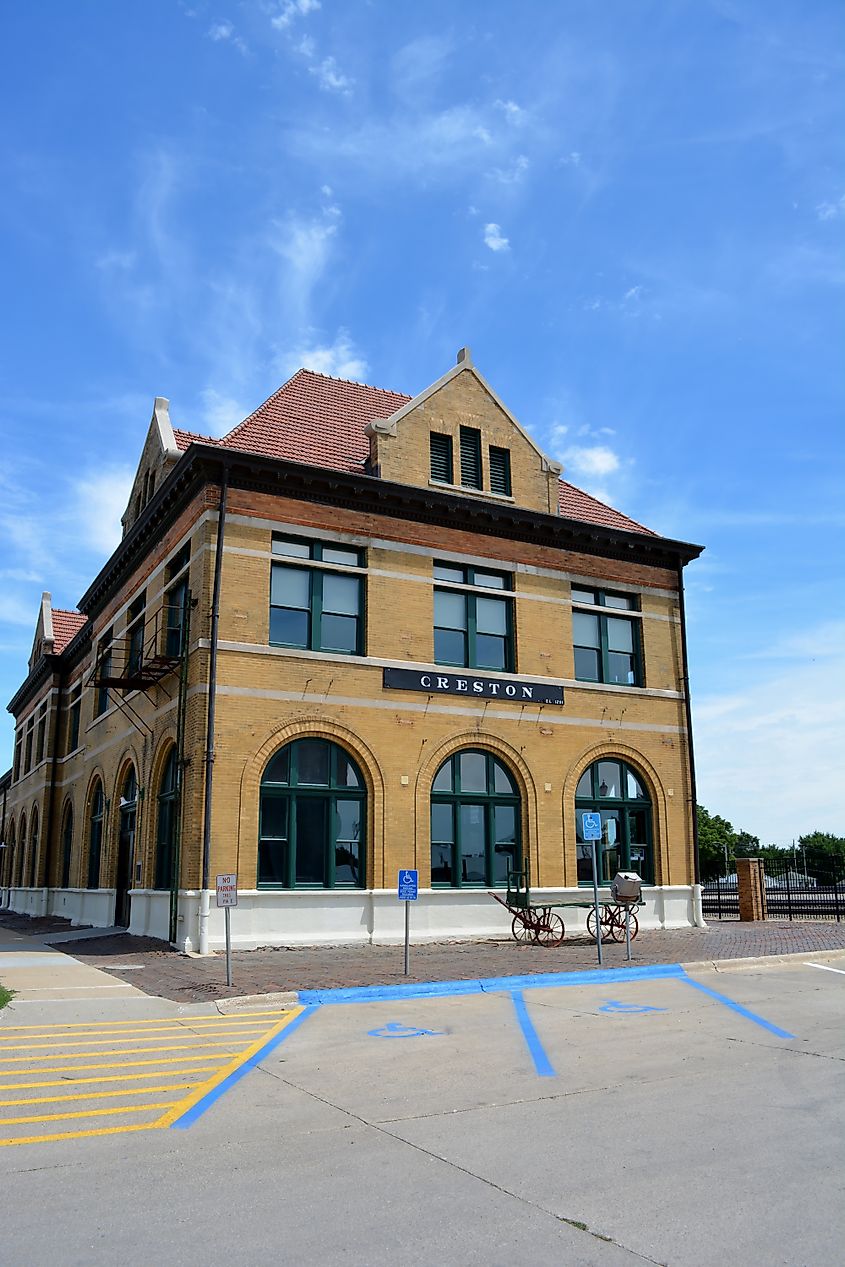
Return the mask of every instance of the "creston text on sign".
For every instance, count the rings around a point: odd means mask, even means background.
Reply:
[[[385,667],[383,671],[383,686],[387,688],[420,691],[430,694],[447,694],[471,696],[475,698],[503,700],[507,702],[562,705],[564,701],[563,686],[542,682],[514,681],[452,671],[421,671],[389,668]]]

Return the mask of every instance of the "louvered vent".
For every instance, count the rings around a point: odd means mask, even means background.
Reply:
[[[481,489],[482,485],[481,468],[481,454],[480,431],[474,428],[460,427],[460,448],[461,482],[462,486]]]
[[[490,478],[490,488],[493,493],[510,496],[511,490],[510,451],[506,449],[491,446],[489,452]]]
[[[436,482],[453,483],[453,461],[452,438],[448,435],[431,432],[430,437],[430,461],[431,479]]]

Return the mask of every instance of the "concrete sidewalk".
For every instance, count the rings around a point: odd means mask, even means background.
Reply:
[[[100,1000],[144,996],[144,992],[93,965],[55,948],[41,938],[5,928],[0,925],[0,982],[14,994],[14,1004],[93,999]]]

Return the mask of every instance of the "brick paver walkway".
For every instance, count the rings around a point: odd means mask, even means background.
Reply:
[[[582,970],[597,967],[594,945],[583,939],[569,939],[555,949],[518,945],[510,940],[412,945],[410,977],[404,978],[402,946],[345,946],[265,949],[233,952],[233,988],[225,986],[225,958],[221,952],[204,959],[190,957],[164,947],[162,942],[150,938],[113,937],[68,944],[69,953],[153,995],[186,1002],[299,989],[354,986]],[[708,928],[641,932],[632,947],[632,962],[639,965],[737,958],[796,953],[817,954],[826,950],[845,949],[845,923],[798,921],[743,924],[736,921],[712,922]],[[609,944],[604,947],[604,967],[617,967],[625,965],[625,945]],[[22,917],[0,914],[0,925],[37,933]],[[121,972],[126,965],[144,965],[140,970]]]

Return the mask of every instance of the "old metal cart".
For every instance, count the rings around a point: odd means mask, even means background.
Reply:
[[[504,897],[491,890],[488,894],[506,908],[512,916],[511,931],[515,941],[522,943],[534,942],[549,947],[559,946],[565,938],[564,918],[557,912],[566,907],[588,910],[587,929],[591,938],[595,940],[595,904],[580,897],[551,902],[531,902],[530,867],[527,859],[523,868],[518,870],[508,868],[506,893]],[[600,904],[600,917],[602,938],[622,942],[626,936],[626,915],[629,922],[631,940],[637,936],[638,922],[635,912],[631,908],[634,903],[602,900]],[[635,905],[644,905],[641,899]]]

